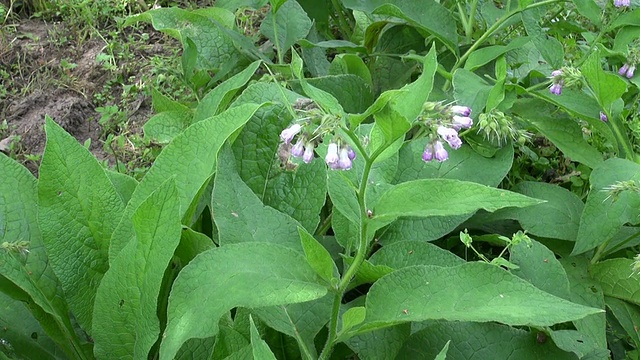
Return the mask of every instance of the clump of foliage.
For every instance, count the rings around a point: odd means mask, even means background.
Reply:
[[[640,311],[637,246],[640,212],[638,140],[638,35],[640,11],[624,0],[611,2],[545,0],[540,2],[336,1],[244,1],[258,10],[268,4],[259,34],[246,37],[237,30],[238,1],[219,1],[216,7],[191,10],[159,7],[128,19],[129,23],[144,21],[182,41],[181,74],[196,100],[173,99],[156,90],[153,95],[154,116],[144,126],[145,138],[165,146],[141,181],[104,168],[51,118],[46,122],[47,144],[37,179],[12,159],[0,154],[3,242],[0,250],[1,302],[0,350],[8,358],[149,358],[172,359],[274,358],[495,359],[638,358]],[[527,174],[529,167],[560,163],[582,182],[557,174],[553,184]]]

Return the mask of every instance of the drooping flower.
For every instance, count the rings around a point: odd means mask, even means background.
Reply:
[[[466,129],[470,128],[473,124],[473,120],[470,117],[466,116],[462,116],[454,115],[452,125],[455,130],[458,130],[462,128]]]
[[[292,148],[291,151],[291,155],[293,155],[295,157],[299,157],[303,156],[304,150],[304,140],[300,138]]]
[[[462,106],[454,105],[455,106],[451,106],[451,111],[456,114],[461,116],[468,117],[471,113],[472,109],[470,107],[466,106]]]
[[[280,139],[286,144],[289,144],[294,137],[301,131],[302,127],[301,125],[296,123],[287,128],[282,131],[280,135]]]
[[[603,112],[601,111],[599,115],[601,121],[606,122],[608,121],[608,119],[607,115]]]
[[[627,63],[625,63],[618,71],[621,76],[624,76],[630,79],[634,76],[634,74],[636,67],[635,65],[631,65]]]
[[[432,143],[428,143],[426,146],[422,155],[422,160],[426,162],[429,162],[433,160],[434,156],[434,148]]]
[[[635,65],[631,65],[627,71],[626,73],[626,77],[630,79],[633,78],[636,67]]]
[[[450,147],[454,149],[458,149],[461,147],[462,143],[461,139],[460,139],[456,130],[452,128],[448,128],[443,126],[439,126],[437,130],[438,135],[439,135],[448,143]]]
[[[339,165],[339,169],[343,170],[347,170],[351,169],[352,165],[352,161],[349,157],[349,153],[347,148],[343,146],[340,150],[338,165]]]
[[[357,156],[355,151],[349,146],[347,146],[348,155],[349,159],[353,161],[356,157]]]
[[[626,76],[626,72],[627,72],[629,68],[629,64],[625,63],[619,70],[619,74],[623,76]]]
[[[308,164],[309,163],[313,160],[314,156],[314,146],[313,142],[307,142],[305,145],[305,149],[302,158],[304,162]]]
[[[631,5],[630,0],[614,0],[614,6],[619,8],[622,7],[628,7]]]
[[[443,145],[441,141],[437,140],[433,145],[434,149],[435,159],[440,162],[446,161],[448,158],[448,154]]]
[[[564,79],[562,78],[563,74],[563,70],[554,70],[551,75],[552,80],[553,82],[549,89],[552,94],[557,95],[561,95],[562,91],[562,88],[564,84]]]
[[[339,159],[338,151],[338,147],[337,143],[333,142],[331,142],[328,147],[328,149],[327,154],[325,158],[325,162],[329,165],[334,164],[332,163],[337,163]]]

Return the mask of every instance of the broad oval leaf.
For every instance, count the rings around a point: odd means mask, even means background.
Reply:
[[[542,291],[525,281],[498,267],[484,263],[475,262],[453,267],[421,266],[408,267],[393,272],[383,277],[372,286],[366,300],[367,316],[363,327],[373,329],[403,322],[441,319],[450,321],[499,322],[509,325],[544,326],[580,319],[592,314],[604,311],[576,304]]]
[[[323,282],[308,264],[304,255],[286,247],[277,244],[248,242],[228,245],[212,249],[200,254],[181,271],[173,286],[169,301],[167,326],[160,349],[160,359],[172,360],[183,343],[190,338],[204,338],[216,335],[218,331],[218,320],[233,307],[257,307],[281,305],[309,301],[323,297],[328,292]]]
[[[605,295],[634,303],[640,306],[640,283],[638,280],[638,275],[634,275],[632,268],[635,260],[622,258],[616,258],[607,260],[594,264],[589,268],[589,272],[594,279],[599,282]]]

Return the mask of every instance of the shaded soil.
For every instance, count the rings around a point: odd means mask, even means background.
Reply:
[[[52,24],[37,20],[22,20],[9,31],[0,32],[0,73],[6,73],[0,80],[0,88],[4,87],[4,93],[0,92],[0,123],[6,120],[6,125],[0,135],[0,150],[22,162],[36,175],[38,164],[33,161],[33,155],[41,155],[45,147],[44,118],[48,115],[81,143],[91,140],[90,150],[98,160],[106,160],[111,164],[115,163],[113,156],[105,151],[104,140],[105,134],[98,121],[100,114],[95,110],[94,94],[103,91],[105,84],[115,76],[97,62],[96,58],[106,46],[104,40],[94,39],[82,42],[75,39],[62,23]],[[152,112],[150,100],[140,94],[126,110],[139,131]],[[136,60],[142,63],[135,66],[141,67],[146,54],[167,52],[159,45],[145,48]],[[110,97],[118,101],[122,93],[122,86],[114,86],[110,90]],[[13,142],[11,149],[6,147]]]

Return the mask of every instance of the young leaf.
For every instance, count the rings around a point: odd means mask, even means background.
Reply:
[[[253,351],[253,358],[257,359],[272,360],[270,359],[276,360],[275,356],[265,341],[261,339],[260,335],[255,325],[252,317],[250,315],[251,333],[251,343]]]
[[[275,46],[278,52],[279,63],[283,63],[284,53],[299,40],[305,38],[311,29],[312,23],[304,10],[297,1],[285,1],[281,6],[275,7],[273,11],[267,14],[260,26],[260,32],[270,40]]]
[[[363,328],[372,329],[402,322],[432,320],[440,319],[451,321],[499,322],[509,325],[540,326],[550,326],[554,324],[583,318],[591,314],[602,312],[602,310],[575,304],[539,290],[527,282],[497,267],[485,263],[475,262],[452,267],[415,266],[397,270],[383,277],[371,287],[366,301],[367,315]]]
[[[298,227],[298,231],[304,252],[309,264],[319,276],[329,284],[331,284],[339,278],[338,270],[331,256],[324,246],[319,243],[316,239],[302,228]]]
[[[39,221],[43,242],[46,248],[50,265],[60,281],[70,308],[82,328],[86,331],[91,332],[93,308],[96,291],[102,277],[108,268],[109,240],[124,210],[122,201],[105,172],[93,155],[51,119],[47,117],[45,126],[47,141],[40,169],[40,178],[38,188],[39,210]]]
[[[169,301],[168,322],[160,349],[160,360],[171,360],[184,342],[191,338],[201,338],[213,336],[218,333],[218,320],[233,307],[261,307],[306,302],[323,297],[328,292],[303,255],[289,248],[272,243],[260,242],[248,242],[228,245],[206,251],[198,256],[181,271],[173,286]]]
[[[340,334],[345,333],[357,325],[361,323],[365,320],[366,312],[365,307],[359,306],[348,309],[342,315],[342,326],[338,338],[340,338]]]
[[[523,195],[474,183],[447,179],[423,179],[402,183],[395,186],[382,195],[375,206],[373,211],[375,219],[381,222],[393,220],[401,216],[416,216],[420,217],[454,215],[466,214],[481,209],[492,211],[505,207],[524,207],[538,204],[544,202]]]
[[[135,240],[129,242],[114,260],[102,280],[98,289],[95,301],[93,329],[93,337],[95,342],[94,353],[98,358],[122,358],[133,355],[134,358],[146,358],[151,348],[160,334],[160,323],[156,315],[159,295],[164,273],[180,240],[181,228],[177,191],[173,180],[169,179],[147,198],[134,213],[132,220],[136,234]]]

